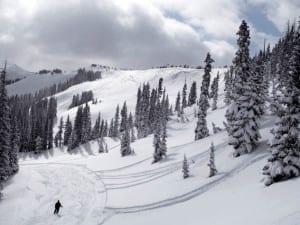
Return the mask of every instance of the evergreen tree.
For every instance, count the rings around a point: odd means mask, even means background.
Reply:
[[[211,88],[212,86],[211,96],[213,99],[212,110],[216,110],[217,108],[218,92],[219,75],[219,74],[218,72],[217,77],[215,77],[215,80],[214,78]]]
[[[64,139],[63,143],[66,147],[68,145],[69,139],[72,133],[72,124],[69,117],[68,115],[67,120],[65,124],[64,136],[63,141]]]
[[[161,135],[161,154],[164,156],[166,156],[167,148],[167,133],[166,124],[166,120],[162,120]]]
[[[69,143],[68,146],[70,150],[71,150],[79,146],[80,143],[82,143],[83,137],[83,129],[82,131],[83,123],[83,110],[82,106],[79,106],[77,110],[77,111],[74,123],[74,127],[72,132],[71,139],[69,139]]]
[[[238,49],[234,61],[234,74],[235,72],[234,80],[233,97],[233,101],[228,109],[226,113],[226,118],[228,122],[230,139],[229,144],[233,146],[235,150],[234,155],[236,157],[246,153],[252,152],[260,136],[258,128],[257,119],[259,113],[257,103],[253,97],[254,95],[253,88],[251,84],[251,76],[249,51],[250,37],[249,32],[249,28],[246,22],[243,20],[238,33]]]
[[[207,96],[205,95],[201,95],[200,98],[198,113],[198,118],[196,127],[195,132],[195,140],[198,140],[206,137],[209,136],[209,131],[207,127],[206,117],[207,113],[206,111],[207,109],[205,103],[207,100]]]
[[[189,165],[185,154],[184,153],[183,165],[182,170],[183,174],[183,178],[185,179],[189,177],[190,176],[189,173]]]
[[[121,117],[120,130],[119,128],[120,133],[124,133],[122,132],[125,131],[125,129],[128,125],[127,110],[126,101],[125,101],[121,110]]]
[[[122,110],[122,114],[123,130],[124,128],[121,138],[121,157],[126,156],[131,154],[130,139],[130,129],[128,125],[127,111],[126,102],[125,102]]]
[[[217,171],[215,164],[215,150],[213,142],[211,143],[210,152],[209,162],[208,165],[210,169],[209,176],[210,177],[211,177],[215,175],[216,175]]]
[[[128,125],[131,130],[133,127],[134,127],[132,114],[130,111],[128,118]]]
[[[82,138],[81,143],[83,144],[91,140],[91,119],[90,108],[87,102],[83,110],[82,121]]]
[[[43,141],[41,137],[40,136],[37,136],[36,140],[35,138],[35,145],[36,147],[34,152],[36,153],[34,154],[38,154],[42,152],[44,148],[43,147]]]
[[[115,137],[119,137],[119,104],[116,109],[114,120],[113,127],[112,136]]]
[[[62,147],[63,139],[62,134],[63,136],[63,126],[64,122],[63,121],[63,117],[61,117],[59,127],[58,125],[58,130],[56,138],[57,138],[58,146],[61,147]]]
[[[233,66],[231,66],[229,70],[225,72],[224,81],[225,79],[225,96],[224,101],[226,105],[229,105],[230,104],[232,100],[233,84]]]
[[[113,134],[114,130],[113,132],[114,128],[114,122],[112,118],[110,124],[110,125],[108,133],[108,137],[113,137]]]
[[[210,53],[207,53],[207,54],[206,58],[204,62],[206,63],[204,70],[204,73],[202,81],[201,90],[201,94],[206,95],[208,98],[209,96],[210,79],[211,76],[210,73],[212,68],[211,64],[215,61],[211,58]]]
[[[100,153],[104,153],[105,152],[104,141],[102,136],[98,141],[99,148],[98,152]]]
[[[102,137],[107,137],[108,135],[108,124],[107,120],[105,120],[102,133],[101,134]]]
[[[187,86],[186,81],[185,81],[182,91],[182,104],[181,107],[182,105],[182,110],[187,107]]]
[[[18,154],[20,142],[20,139],[19,130],[16,123],[17,119],[15,118],[13,119],[11,119],[11,132],[10,139],[11,137],[10,144],[11,145],[10,147],[11,149],[9,153],[10,165],[11,170],[11,174],[12,174],[16,173],[19,169],[18,160]]]
[[[154,157],[153,163],[155,163],[161,160],[163,157],[164,156],[162,151],[161,150],[161,144],[160,129],[157,128],[155,131],[153,139],[153,144],[154,148],[153,159]]]
[[[188,106],[190,106],[196,103],[197,95],[197,91],[196,82],[194,81],[191,86],[188,99]]]
[[[271,156],[268,160],[269,163],[264,167],[264,174],[267,175],[265,182],[266,185],[270,185],[275,182],[299,176],[300,174],[300,147],[299,130],[300,117],[299,119],[300,111],[300,63],[300,31],[298,26],[297,32],[295,29],[291,28],[292,37],[289,37],[290,34],[285,35],[291,39],[292,45],[286,51],[291,50],[287,66],[288,67],[282,70],[287,71],[287,73],[284,80],[281,80],[281,85],[285,88],[281,89],[283,96],[279,98],[279,103],[282,105],[283,111],[277,124],[277,128],[274,134],[274,138],[271,145]],[[284,58],[280,59],[284,61]]]
[[[131,135],[130,140],[131,142],[135,142],[136,139],[134,131],[134,128],[132,128],[131,131]]]
[[[10,141],[10,134],[11,130],[10,127],[9,108],[7,94],[5,86],[6,67],[6,63],[5,62],[5,66],[1,73],[0,82],[0,181],[5,180],[9,177],[11,173],[10,162],[9,154],[11,150]]]
[[[181,102],[180,98],[181,100],[180,93],[181,92],[178,92],[175,105],[175,110],[176,112],[180,112],[181,111],[180,100]]]
[[[162,96],[163,90],[163,78],[161,78],[159,79],[158,90],[158,96],[160,99],[161,94]]]
[[[96,139],[100,137],[100,131],[101,133],[100,125],[101,119],[100,114],[99,112],[97,119],[96,119],[94,127],[93,126],[91,137],[92,135],[92,139]]]

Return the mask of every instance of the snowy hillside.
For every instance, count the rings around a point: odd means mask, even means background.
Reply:
[[[15,64],[8,64],[7,67],[7,80],[10,81],[15,81],[17,79],[24,79],[33,75],[33,73],[25,70],[17,65]]]
[[[70,72],[59,74],[49,74],[51,73],[39,75],[40,74],[32,74],[19,81],[8,86],[7,85],[8,94],[10,95],[14,95],[18,94],[19,95],[23,94],[34,93],[39,90],[44,88],[49,87],[54,84],[58,84],[58,83],[66,81],[69,78],[73,77],[76,73],[75,70],[74,72]]]
[[[222,128],[226,109],[224,102],[224,68],[212,70],[212,79],[220,72],[218,109],[214,111],[208,110],[207,118],[210,136],[194,142],[194,130],[197,122],[194,114],[195,106],[186,108],[184,114],[185,122],[182,122],[175,114],[167,124],[168,144],[167,157],[158,163],[152,165],[153,156],[152,135],[132,143],[135,154],[121,158],[119,141],[109,138],[105,139],[109,149],[108,153],[98,154],[98,143],[93,141],[81,146],[72,154],[67,152],[66,148],[50,150],[40,156],[23,154],[20,160],[20,171],[3,190],[4,198],[0,205],[1,225],[28,225],[72,225],[76,224],[93,225],[99,224],[116,225],[128,224],[133,225],[180,225],[184,224],[191,225],[205,224],[210,225],[299,225],[300,209],[299,204],[300,194],[299,190],[300,180],[296,179],[265,187],[262,181],[262,169],[269,153],[267,144],[271,138],[270,129],[274,126],[275,118],[267,113],[261,120],[261,137],[257,150],[250,154],[236,158],[232,157],[233,149],[228,144],[228,135],[224,129],[217,134],[213,134],[211,122]],[[162,76],[171,103],[174,107],[177,92],[181,91],[185,80],[189,89],[193,81],[197,82],[197,96],[198,96],[204,70],[173,68],[165,69],[133,70],[126,71],[118,70],[110,70],[103,73],[103,78],[92,82],[86,82],[72,87],[56,95],[58,102],[57,118],[70,116],[73,122],[78,107],[68,109],[73,95],[92,90],[99,103],[95,104],[89,103],[93,124],[99,111],[102,117],[109,120],[113,117],[116,106],[127,102],[128,111],[134,113],[137,88],[147,81],[154,88]],[[66,78],[72,74],[66,74],[56,78],[47,75],[30,77],[7,87],[10,94],[26,92],[50,85],[62,78]],[[216,166],[219,174],[208,179],[208,165],[209,148],[212,140],[216,148]],[[182,162],[184,153],[189,160],[191,178],[182,179]],[[53,206],[59,198],[63,206],[60,216],[53,216]]]

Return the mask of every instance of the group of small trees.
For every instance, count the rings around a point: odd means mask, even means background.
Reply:
[[[77,95],[73,95],[72,101],[69,107],[69,109],[83,104],[93,100],[93,92],[91,91],[83,91],[80,96],[78,93]]]
[[[299,138],[300,108],[300,54],[300,25],[292,24],[294,25],[288,27],[286,34],[274,47],[268,59],[271,66],[271,80],[273,81],[272,102],[275,109],[279,110],[275,113],[279,117],[276,125],[276,129],[271,131],[273,132],[274,136],[271,146],[271,156],[268,160],[267,165],[263,168],[263,172],[266,176],[265,184],[269,185],[275,182],[299,176],[300,174],[300,142]],[[268,69],[265,73],[265,76],[268,75]]]
[[[209,168],[209,177],[215,176],[217,173],[218,172],[215,165],[215,148],[213,143],[212,141],[211,146],[209,152],[209,163],[207,164]],[[183,178],[185,179],[189,177],[190,177],[190,175],[189,164],[185,154],[184,155],[184,160],[183,158],[182,168]]]
[[[225,102],[229,107],[226,113],[228,134],[231,138],[229,144],[233,145],[235,150],[234,155],[237,156],[243,154],[252,152],[255,148],[260,137],[258,123],[258,119],[262,116],[265,111],[265,102],[270,100],[270,109],[279,118],[276,129],[271,131],[275,135],[271,145],[271,156],[268,160],[268,164],[263,168],[263,172],[266,176],[265,184],[269,185],[275,182],[295,177],[300,175],[300,143],[299,139],[300,91],[300,69],[299,65],[300,57],[300,26],[295,24],[289,26],[285,35],[274,47],[272,50],[268,47],[252,58],[249,55],[249,47],[250,41],[249,28],[246,22],[243,20],[238,33],[238,49],[234,60],[233,65],[225,75]],[[272,91],[270,99],[268,96],[269,82],[272,82]]]

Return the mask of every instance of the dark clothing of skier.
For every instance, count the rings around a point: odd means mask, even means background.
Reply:
[[[58,214],[59,212],[60,207],[63,207],[60,202],[59,200],[55,203],[55,207],[54,214]]]

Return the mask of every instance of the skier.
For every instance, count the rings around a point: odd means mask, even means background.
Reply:
[[[60,202],[59,200],[55,203],[55,207],[54,214],[58,214],[59,212],[60,207],[63,207]]]

